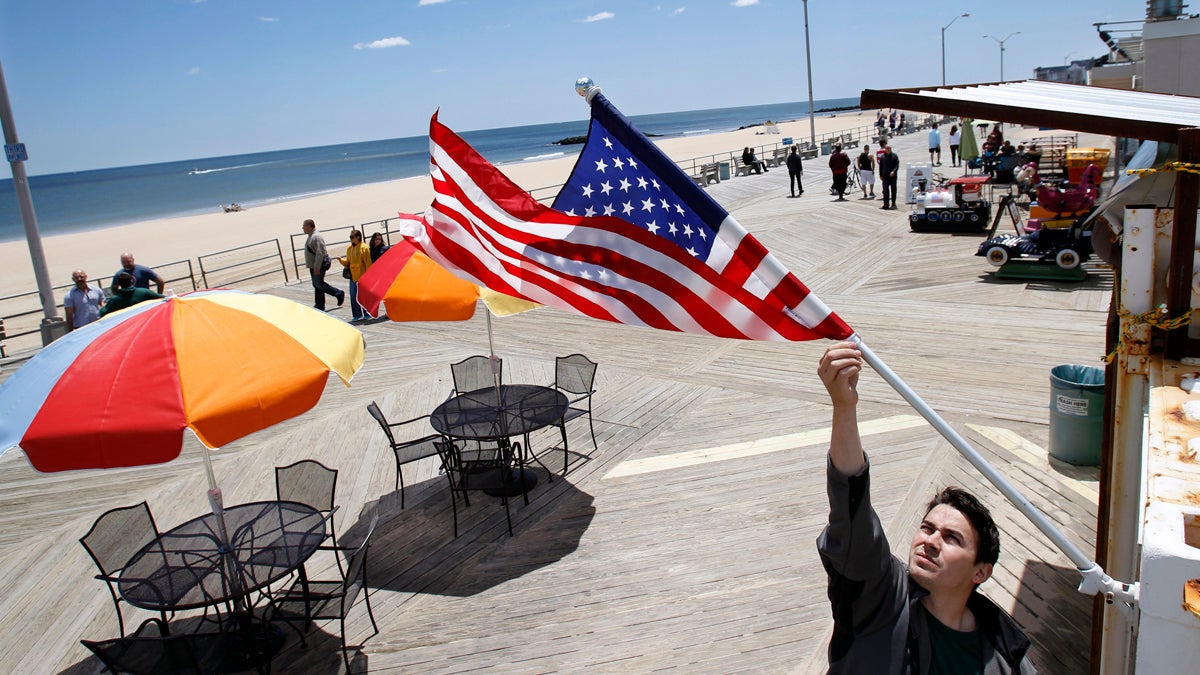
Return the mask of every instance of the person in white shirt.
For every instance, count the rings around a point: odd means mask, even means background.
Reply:
[[[961,131],[957,125],[952,125],[949,135],[949,145],[952,162],[952,166],[960,166],[959,151],[961,136]]]

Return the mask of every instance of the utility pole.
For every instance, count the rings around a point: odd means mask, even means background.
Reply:
[[[3,128],[6,157],[10,165],[19,208],[22,218],[44,316],[41,326],[43,347],[66,333],[65,321],[57,316],[55,300],[24,166],[27,156],[24,144],[20,144],[13,120],[12,111],[2,68],[0,66],[0,124]]]
[[[803,0],[806,57],[808,88],[810,131],[810,146],[816,147],[812,77],[811,58],[811,53],[809,43],[809,27],[807,7],[808,0]]]

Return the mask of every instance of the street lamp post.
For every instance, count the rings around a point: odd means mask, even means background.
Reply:
[[[1004,82],[1004,61],[1005,43],[1014,36],[1020,34],[1020,30],[1010,34],[1002,40],[990,35],[985,35],[982,37],[993,39],[999,44],[1000,52],[1000,81]]]
[[[941,28],[941,46],[942,68],[942,85],[946,86],[946,68],[945,45],[945,34],[947,29],[959,18],[965,18],[970,16],[969,13],[963,13],[953,19],[947,24]]]
[[[807,8],[807,4],[808,0],[803,0],[806,59],[808,86],[809,109],[810,131],[810,144],[815,147],[815,125],[813,95],[811,59],[811,54],[809,44],[809,26]]]

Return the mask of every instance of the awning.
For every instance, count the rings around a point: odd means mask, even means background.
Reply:
[[[1029,81],[883,90],[863,90],[859,101],[862,109],[889,108],[978,119],[999,119],[1010,123],[1172,143],[1179,143],[1179,129],[1200,126],[1200,98],[1044,81]]]

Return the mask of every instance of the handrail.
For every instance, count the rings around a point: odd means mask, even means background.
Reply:
[[[205,288],[211,288],[216,284],[210,283],[209,275],[236,269],[243,269],[249,266],[255,266],[257,270],[252,270],[249,276],[244,276],[223,282],[222,286],[228,287],[266,276],[272,275],[279,271],[283,273],[285,285],[289,280],[281,248],[278,239],[272,239],[228,249],[211,254],[198,256],[197,261],[200,268],[202,283]],[[258,248],[265,245],[274,246],[274,252],[247,259],[240,259],[228,264],[206,268],[205,261],[227,256],[233,253]],[[268,260],[278,260],[278,267],[270,266],[263,269],[264,265],[255,265]]]

